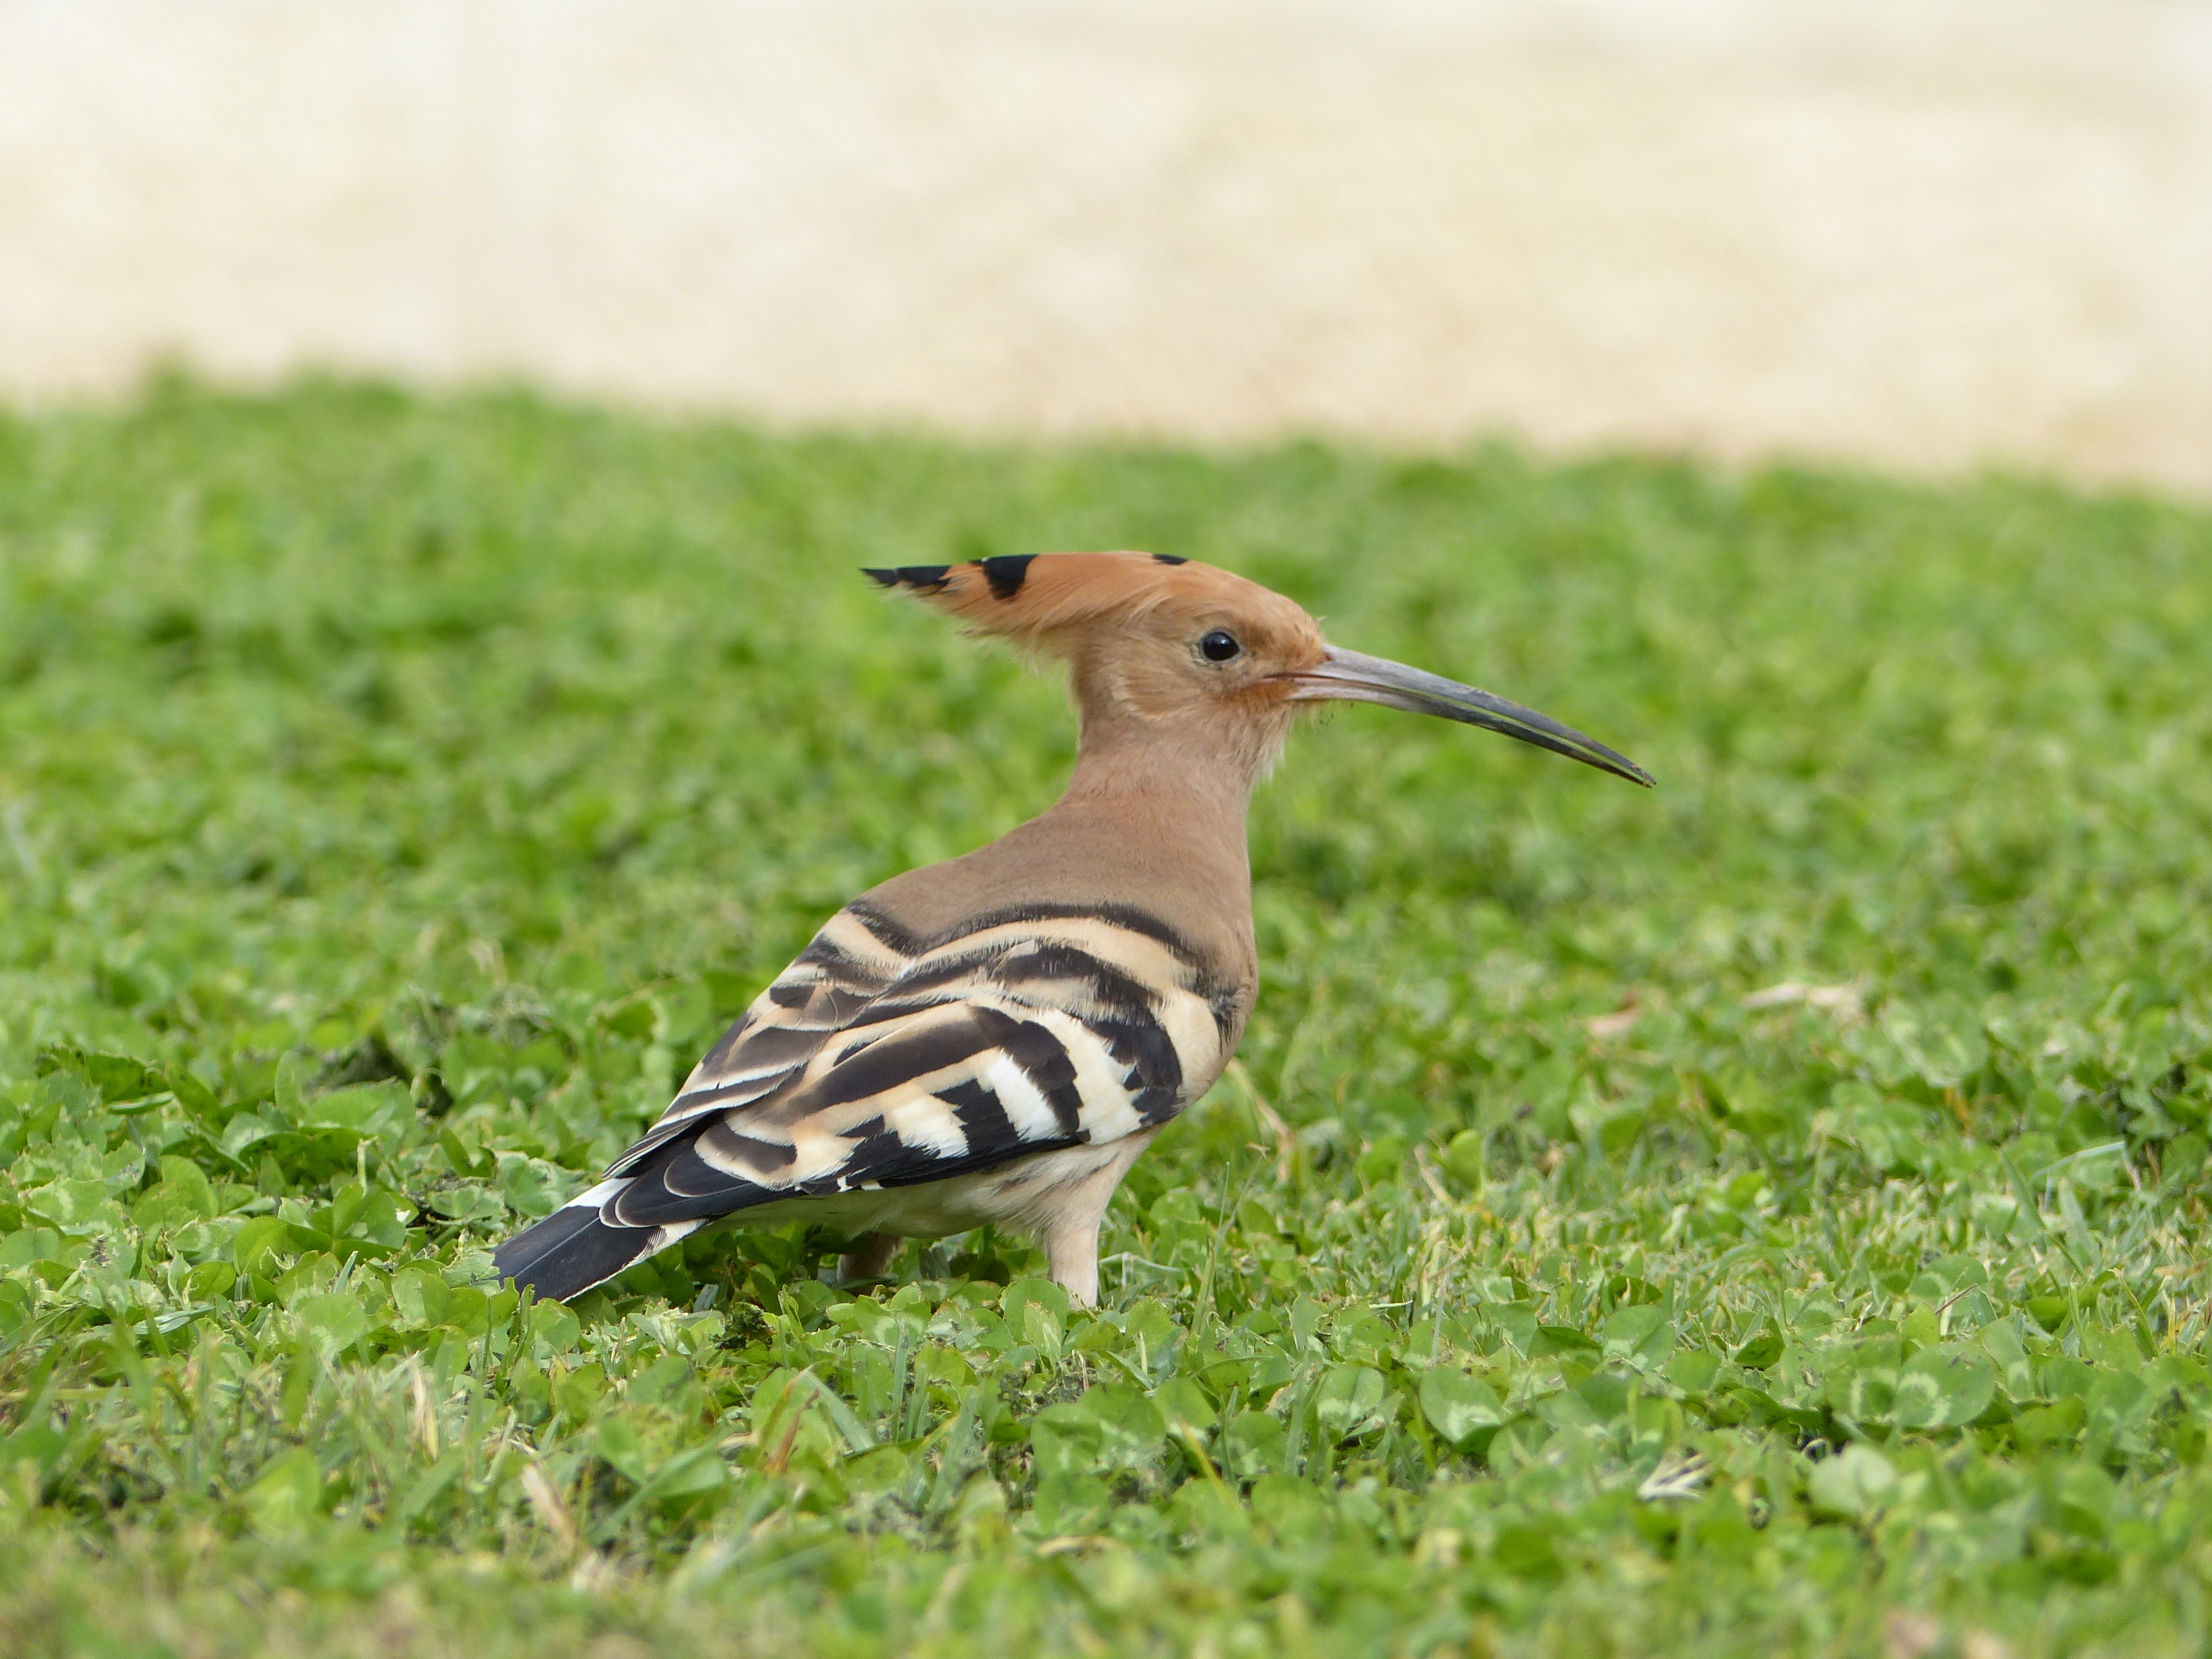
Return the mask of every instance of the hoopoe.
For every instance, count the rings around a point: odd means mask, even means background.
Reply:
[[[547,1297],[572,1297],[714,1222],[820,1222],[859,1243],[839,1264],[847,1278],[882,1273],[902,1238],[945,1237],[991,1223],[1033,1235],[1073,1303],[1096,1303],[1098,1231],[1111,1194],[1162,1127],[1204,1094],[1231,1060],[1258,985],[1246,836],[1248,800],[1304,708],[1328,701],[1362,702],[1450,719],[1509,735],[1649,787],[1644,770],[1581,732],[1488,692],[1330,644],[1297,604],[1231,572],[1164,555],[1109,552],[1012,556],[866,573],[990,634],[1066,661],[1079,718],[1079,754],[1066,792],[1053,808],[974,853],[896,876],[847,904],[702,1058],[659,1121],[588,1190],[498,1249],[498,1273]]]

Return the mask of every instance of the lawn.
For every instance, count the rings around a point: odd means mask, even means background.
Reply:
[[[1798,468],[1730,475],[1655,459],[1542,465],[1504,447],[1418,461],[1304,445],[1226,456],[1146,448],[986,449],[904,434],[813,435],[319,383],[246,399],[173,382],[125,410],[0,418],[0,1650],[12,1654],[1009,1655],[2198,1653],[2212,1585],[2212,1389],[2203,1233],[2212,1066],[2212,512],[2002,477],[1935,486]],[[828,912],[869,883],[980,843],[1048,804],[1073,752],[1059,686],[860,578],[855,567],[1128,544],[1217,562],[1289,592],[1346,643],[1480,683],[1586,728],[1652,769],[1656,794],[1466,728],[1352,708],[1302,734],[1256,802],[1251,837],[1264,985],[1239,1066],[1140,1164],[1109,1213],[1104,1306],[1072,1311],[1021,1241],[984,1234],[906,1251],[888,1285],[827,1284],[836,1239],[803,1231],[706,1237],[564,1309],[485,1286],[489,1244],[588,1182]]]

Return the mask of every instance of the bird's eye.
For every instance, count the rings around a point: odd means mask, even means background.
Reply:
[[[1239,641],[1227,631],[1217,629],[1205,634],[1199,642],[1199,647],[1203,656],[1211,662],[1220,663],[1229,661],[1241,653],[1243,648]]]

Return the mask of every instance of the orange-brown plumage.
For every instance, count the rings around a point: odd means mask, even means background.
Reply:
[[[1164,614],[1201,629],[1217,623],[1254,622],[1320,642],[1319,629],[1295,603],[1240,575],[1203,563],[1138,551],[1103,551],[1006,556],[955,564],[868,572],[883,586],[902,586],[981,633],[1016,639],[1057,652],[1070,650],[1082,639],[1139,628]]]
[[[1085,752],[1102,758],[1139,745],[1155,760],[1179,755],[1185,771],[1246,791],[1279,752],[1298,701],[1291,675],[1321,664],[1328,648],[1319,627],[1297,604],[1242,576],[1209,565],[1142,552],[1113,551],[1011,556],[945,566],[869,572],[880,584],[903,588],[979,634],[997,636],[1068,663]],[[1209,663],[1193,647],[1218,630],[1238,644],[1234,658]]]

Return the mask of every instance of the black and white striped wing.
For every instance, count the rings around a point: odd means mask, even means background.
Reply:
[[[695,1067],[659,1121],[615,1164],[609,1174],[619,1174],[708,1114],[733,1111],[765,1099],[799,1078],[833,1037],[846,1030],[907,967],[908,957],[889,947],[848,908],[832,917],[802,952],[717,1042]]]
[[[979,918],[947,937],[916,938],[860,902],[840,913],[702,1062],[660,1122],[588,1193],[501,1248],[499,1270],[551,1296],[572,1295],[720,1216],[779,1200],[913,1185],[997,1167],[1042,1152],[1113,1141],[1164,1122],[1212,1083],[1225,1062],[1243,1017],[1238,987],[1218,981],[1170,927],[1140,911],[1024,908]]]

